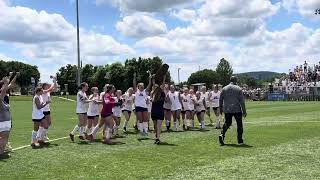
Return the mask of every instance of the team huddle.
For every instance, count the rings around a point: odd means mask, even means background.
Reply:
[[[167,131],[172,131],[171,123],[173,119],[173,131],[189,130],[195,127],[195,116],[196,116],[201,130],[205,130],[205,114],[209,115],[210,123],[213,127],[213,121],[210,114],[211,108],[216,118],[215,128],[220,129],[221,116],[219,109],[219,102],[221,86],[213,85],[212,91],[207,91],[206,87],[202,87],[200,91],[194,92],[194,90],[186,87],[181,91],[177,90],[175,86],[166,84],[164,79],[162,84],[156,84],[154,80],[154,76],[150,75],[148,86],[145,88],[143,83],[136,83],[136,79],[134,74],[133,86],[123,94],[121,90],[117,90],[112,84],[106,84],[103,91],[99,95],[99,90],[96,86],[90,89],[90,95],[87,95],[89,88],[87,83],[81,83],[77,94],[76,107],[76,112],[78,116],[78,123],[69,134],[71,141],[74,141],[75,132],[79,131],[79,138],[83,141],[94,141],[99,130],[102,129],[103,141],[104,144],[112,144],[111,139],[112,135],[119,136],[122,115],[124,118],[124,122],[122,126],[123,132],[126,133],[129,129],[128,125],[131,118],[131,114],[134,113],[136,118],[134,128],[139,131],[142,137],[147,137],[150,130],[149,121],[153,120],[156,144],[160,144],[160,134],[163,121],[165,120]],[[57,86],[56,78],[53,78],[53,85],[43,84],[42,87],[36,89],[36,94],[33,100],[33,110],[32,117],[34,124],[34,129],[32,132],[32,147],[37,147],[47,142],[47,131],[51,124],[50,107],[50,92],[54,91]]]

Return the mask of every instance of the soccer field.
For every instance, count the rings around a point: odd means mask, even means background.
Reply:
[[[218,139],[219,131],[208,126],[205,132],[196,131],[162,133],[163,145],[154,145],[153,137],[150,133],[150,140],[137,140],[140,136],[134,133],[132,128],[130,135],[113,140],[119,144],[110,146],[99,143],[80,144],[78,140],[72,144],[69,139],[63,139],[52,142],[50,147],[34,150],[29,147],[14,151],[11,158],[0,161],[0,180],[13,179],[315,179],[320,178],[320,102],[247,102],[248,116],[244,121],[244,139],[247,146],[236,146],[236,127],[234,123],[226,137],[227,146],[220,146]],[[32,126],[31,115],[32,102],[30,97],[12,97],[11,102],[11,110],[13,114],[13,128],[10,140],[13,149],[30,144]],[[53,98],[52,111],[53,125],[49,131],[50,139],[66,137],[77,122],[74,102]]]

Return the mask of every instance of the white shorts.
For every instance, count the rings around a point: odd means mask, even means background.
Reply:
[[[11,120],[9,121],[0,122],[0,132],[9,131],[11,130]]]

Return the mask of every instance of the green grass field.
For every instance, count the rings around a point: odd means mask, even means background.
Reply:
[[[34,150],[29,147],[11,153],[12,158],[0,161],[0,180],[13,179],[194,179],[310,179],[320,179],[320,102],[248,102],[248,116],[244,121],[244,139],[247,146],[240,147],[236,145],[236,128],[235,123],[226,135],[226,146],[220,146],[218,142],[218,131],[211,128],[206,128],[210,131],[202,132],[197,131],[162,133],[162,141],[167,142],[163,145],[154,145],[150,134],[150,140],[138,141],[139,136],[133,133],[124,138],[115,139],[121,144],[109,146],[99,143],[81,144],[77,142],[71,143],[69,139],[64,139],[53,142],[48,148]],[[32,130],[31,111],[32,104],[31,97],[12,97],[11,102],[14,123],[10,139],[11,145],[15,148],[29,144]],[[55,98],[52,107],[53,125],[49,131],[50,140],[67,136],[77,122],[75,111],[75,103]]]

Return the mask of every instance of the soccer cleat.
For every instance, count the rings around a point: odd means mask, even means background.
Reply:
[[[110,139],[106,139],[101,143],[108,145],[112,145],[112,141]]]
[[[4,154],[0,154],[0,160],[5,159],[6,159],[10,158],[10,154],[7,152],[2,153]]]
[[[94,141],[94,138],[92,134],[90,135],[86,135],[86,139],[90,141]]]
[[[219,141],[222,146],[226,144],[224,142],[224,137],[221,133],[221,135],[219,135]]]
[[[186,131],[187,129],[185,125],[183,125],[183,130]]]
[[[39,146],[41,145],[37,142],[33,143],[32,142],[31,147],[34,149],[41,147]]]
[[[79,138],[81,140],[85,140],[85,138],[84,137],[80,135]]]
[[[244,143],[242,139],[238,141],[238,145],[244,145]]]
[[[127,128],[125,127],[123,127],[123,132],[126,133],[127,132]]]
[[[70,139],[73,143],[74,141],[74,135],[73,134],[69,134]]]
[[[159,145],[161,142],[159,139],[156,139],[154,143],[155,144]]]

